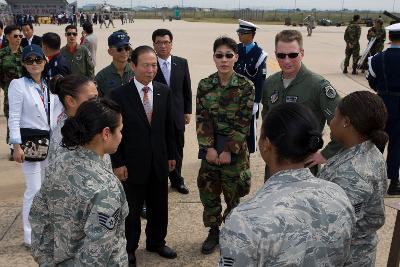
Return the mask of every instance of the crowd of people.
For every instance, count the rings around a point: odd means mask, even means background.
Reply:
[[[200,249],[203,254],[210,254],[220,245],[220,266],[374,266],[378,240],[377,231],[385,222],[384,195],[400,195],[399,171],[400,85],[396,72],[400,56],[400,23],[388,27],[391,46],[369,59],[368,83],[377,94],[367,91],[356,91],[342,98],[328,80],[306,68],[302,61],[304,56],[303,37],[298,30],[284,30],[276,34],[274,52],[281,71],[267,77],[267,53],[254,41],[257,28],[255,24],[240,19],[237,32],[240,43],[229,37],[223,36],[216,39],[211,48],[216,71],[200,81],[197,88],[195,108],[198,157],[201,161],[197,182],[201,202],[203,206],[203,223],[209,232]],[[50,31],[41,37],[34,35],[32,23],[24,23],[21,27],[9,24],[0,35],[2,47],[0,51],[0,86],[5,91],[4,113],[7,118],[7,142],[11,147],[11,158],[21,164],[26,183],[23,205],[24,242],[40,266],[136,266],[136,253],[141,233],[141,216],[146,218],[146,250],[168,259],[175,259],[178,253],[165,242],[168,228],[168,176],[172,188],[182,194],[190,193],[182,174],[182,167],[185,128],[190,122],[192,111],[192,93],[189,65],[186,59],[172,54],[173,34],[169,29],[156,29],[152,35],[153,47],[142,45],[132,49],[128,32],[121,29],[108,36],[108,52],[112,63],[95,74],[97,42],[91,23],[83,24],[83,38],[78,45],[78,28],[72,24],[65,27],[66,46],[61,47],[61,36]],[[255,153],[257,146],[265,164],[265,183],[254,196],[240,204],[240,199],[249,194],[251,185],[250,153]],[[324,147],[322,132],[327,123],[331,130],[330,142]],[[263,119],[259,139],[255,125],[260,113]],[[382,154],[388,142],[387,162]],[[222,193],[226,206],[223,211]]]

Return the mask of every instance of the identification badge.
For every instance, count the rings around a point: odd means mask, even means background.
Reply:
[[[298,96],[286,96],[286,103],[297,103],[298,99]]]

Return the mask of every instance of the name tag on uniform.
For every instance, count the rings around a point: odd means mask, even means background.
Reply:
[[[296,103],[298,100],[298,96],[286,96],[286,101],[284,102],[289,103]]]

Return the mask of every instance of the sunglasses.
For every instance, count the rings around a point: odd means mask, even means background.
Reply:
[[[227,53],[225,54],[221,53],[218,53],[214,54],[214,57],[218,59],[223,59],[221,58],[226,57],[228,59],[232,59],[235,55],[232,53]]]
[[[276,57],[280,59],[285,59],[287,55],[290,59],[293,59],[297,57],[299,57],[297,56],[301,53],[298,52],[296,53],[287,53],[289,54],[281,53],[276,53]]]
[[[27,65],[33,65],[33,63],[36,63],[38,65],[42,63],[43,63],[44,59],[42,58],[28,58],[30,59],[23,60],[23,63]]]
[[[132,49],[131,48],[130,46],[124,46],[126,47],[122,47],[116,48],[117,52],[119,52],[119,53],[123,51],[124,49],[127,53],[128,52]]]
[[[23,37],[23,35],[14,34],[13,36],[15,39],[18,38],[22,39]]]
[[[247,32],[237,32],[239,36],[240,35],[245,35],[253,33],[249,31],[245,31]]]
[[[77,36],[78,33],[76,32],[67,32],[66,35],[68,36],[72,36],[70,35],[74,36]]]

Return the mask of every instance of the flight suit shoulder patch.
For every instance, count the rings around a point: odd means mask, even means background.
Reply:
[[[324,86],[325,94],[328,98],[333,99],[336,97],[337,93],[335,89],[329,84],[327,84]]]

